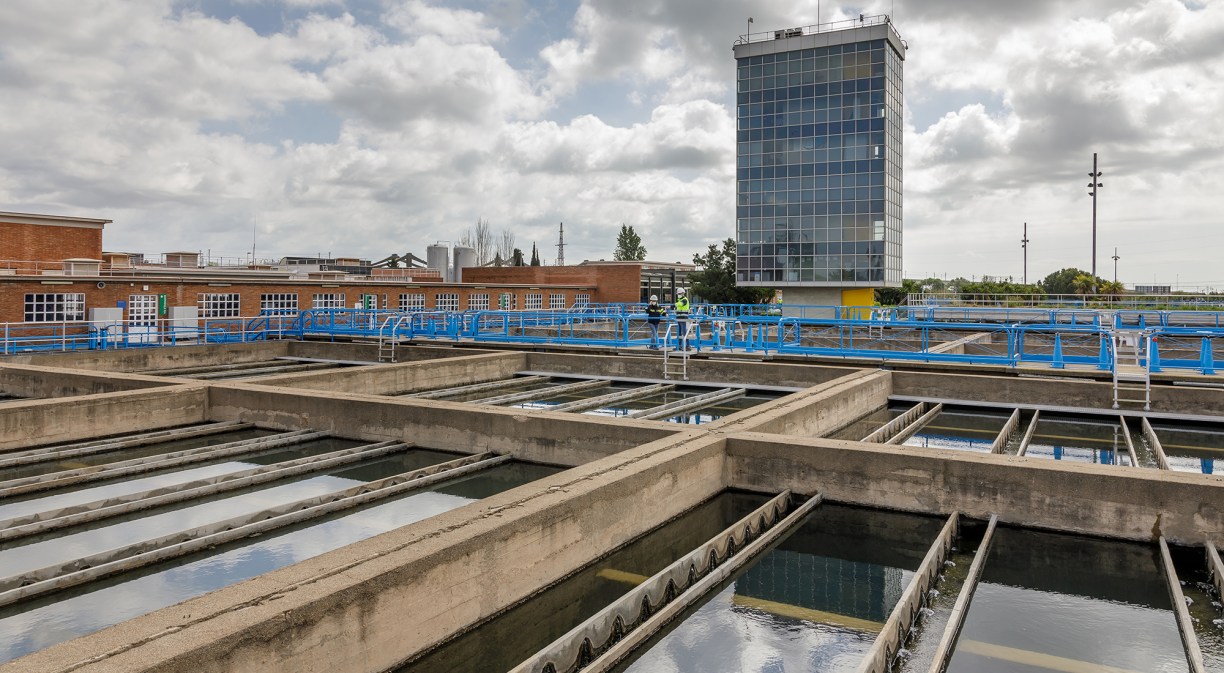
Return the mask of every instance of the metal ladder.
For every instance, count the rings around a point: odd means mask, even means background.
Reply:
[[[673,323],[668,327],[663,340],[663,375],[665,380],[676,378],[687,381],[688,377],[687,373],[688,351],[684,348],[674,348],[670,345],[673,332],[678,327]],[[686,322],[687,331],[691,334],[691,321]]]
[[[400,324],[405,318],[401,316],[393,316],[385,320],[379,330],[378,353],[378,363],[396,363],[397,359],[396,346],[399,339],[397,332]]]
[[[1151,335],[1135,330],[1110,330],[1110,341],[1112,349],[1113,409],[1119,409],[1121,403],[1143,404],[1144,411],[1151,411],[1151,382],[1150,359],[1143,355],[1151,352]],[[1129,350],[1125,354],[1120,350],[1123,346]],[[1132,395],[1137,393],[1142,393],[1141,399]],[[1140,348],[1141,342],[1145,348]],[[1125,355],[1127,361],[1123,361]]]

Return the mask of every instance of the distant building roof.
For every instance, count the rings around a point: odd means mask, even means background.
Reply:
[[[53,226],[70,226],[99,229],[113,221],[109,219],[88,218],[28,213],[24,213],[0,211],[0,222],[8,223]]]

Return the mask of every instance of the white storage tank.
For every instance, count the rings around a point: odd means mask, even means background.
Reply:
[[[454,251],[454,267],[451,279],[454,282],[462,282],[462,269],[466,267],[474,267],[478,265],[478,261],[475,248],[466,246],[455,246]]]
[[[442,281],[448,283],[451,279],[451,273],[449,261],[449,248],[441,244],[435,244],[427,247],[427,262],[428,268],[436,270],[440,272]]]

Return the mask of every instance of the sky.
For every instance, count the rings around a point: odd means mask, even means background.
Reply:
[[[888,13],[909,47],[905,63],[904,276],[1023,277],[1022,228],[1028,222],[1028,278],[1031,282],[1063,267],[1091,267],[1092,203],[1087,189],[1094,151],[1099,153],[1097,275],[1112,279],[1115,247],[1119,281],[1224,290],[1220,209],[1224,159],[1224,0],[872,0],[854,4],[782,0],[759,3],[727,0],[4,0],[0,16],[0,210],[106,218],[105,249],[149,253],[186,249],[233,261],[318,253],[378,259],[457,239],[480,218],[550,264],[556,260],[558,224],[565,222],[566,263],[611,258],[620,225],[633,225],[653,261],[681,261],[734,234],[735,64],[730,48],[752,19],[754,32]]]

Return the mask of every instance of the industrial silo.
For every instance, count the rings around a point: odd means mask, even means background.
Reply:
[[[462,282],[463,275],[461,270],[466,267],[474,267],[478,265],[478,261],[475,248],[465,246],[455,246],[454,251],[454,267],[451,279],[454,282]]]
[[[427,262],[428,268],[436,270],[441,274],[441,279],[444,283],[450,281],[449,249],[446,245],[438,244],[427,246]]]

